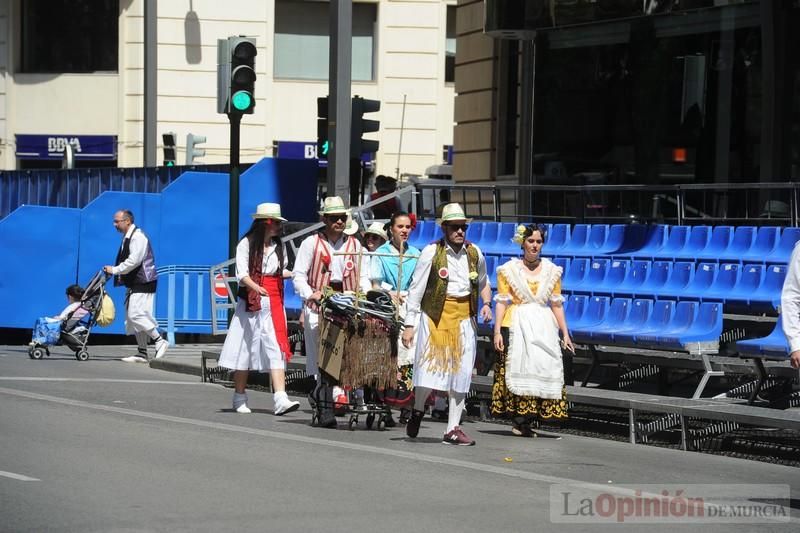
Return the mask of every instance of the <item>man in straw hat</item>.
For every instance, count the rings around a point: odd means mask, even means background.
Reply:
[[[315,376],[318,384],[317,396],[325,400],[325,407],[322,411],[319,425],[323,427],[337,427],[332,406],[332,388],[321,383],[318,364],[319,326],[319,305],[324,287],[330,287],[335,290],[354,291],[358,289],[362,278],[368,278],[368,272],[360,272],[355,267],[358,253],[362,250],[361,244],[355,237],[345,234],[349,214],[341,197],[325,197],[323,209],[320,213],[324,227],[318,232],[304,239],[298,250],[293,271],[293,280],[295,291],[304,302],[303,311],[306,358],[306,370],[308,374]],[[340,279],[332,280],[332,271],[341,272]],[[337,252],[351,255],[333,255]]]
[[[471,379],[476,354],[477,334],[474,318],[478,315],[486,322],[492,321],[491,291],[487,275],[485,258],[479,248],[465,239],[469,221],[458,203],[445,205],[439,222],[443,231],[443,238],[425,247],[422,251],[412,277],[402,340],[405,347],[411,346],[417,326],[419,330],[413,373],[413,384],[415,388],[415,404],[407,426],[407,435],[413,439],[417,436],[424,413],[426,401],[432,389],[448,392],[450,401],[447,427],[442,443],[457,445],[474,445],[474,441],[463,432],[459,425]],[[477,305],[479,292],[483,302],[482,306]]]

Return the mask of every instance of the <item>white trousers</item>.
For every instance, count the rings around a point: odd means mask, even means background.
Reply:
[[[455,372],[431,371],[429,363],[424,362],[424,357],[428,349],[430,334],[428,323],[428,316],[422,311],[417,331],[417,338],[416,355],[414,364],[413,385],[417,387],[423,387],[443,391],[453,391],[463,393],[469,392],[475,360],[477,343],[477,332],[474,318],[468,318],[461,321],[460,326],[462,353],[460,368]]]
[[[304,338],[306,358],[306,371],[309,376],[317,376],[319,373],[318,362],[319,340],[319,313],[311,310],[308,306],[303,306],[304,320]]]
[[[127,299],[125,323],[126,334],[131,335],[142,333],[150,334],[152,330],[157,329],[157,323],[153,315],[154,301],[155,293],[130,293]]]

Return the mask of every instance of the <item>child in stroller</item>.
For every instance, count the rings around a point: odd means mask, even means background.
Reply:
[[[88,360],[88,352],[86,346],[89,335],[99,313],[104,292],[104,287],[107,277],[101,272],[94,276],[85,290],[76,284],[67,287],[66,292],[68,304],[60,314],[52,317],[40,317],[35,324],[29,350],[29,356],[33,359],[41,359],[45,354],[50,356],[49,346],[60,345],[65,345],[74,351],[78,360],[83,361]]]

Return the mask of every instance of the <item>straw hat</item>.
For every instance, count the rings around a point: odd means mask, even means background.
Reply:
[[[274,203],[262,203],[257,205],[256,213],[251,214],[253,219],[274,219],[286,222],[288,220],[281,216],[281,209],[280,204]]]
[[[376,235],[380,237],[385,241],[389,239],[384,229],[384,224],[377,222],[373,222],[365,231],[365,235],[370,234]]]
[[[352,213],[348,210],[346,210],[347,218],[345,229],[343,231],[345,234],[351,236],[356,234],[359,230],[359,226],[352,216]]]
[[[323,205],[323,210],[318,213],[321,215],[344,214],[348,213],[347,209],[341,197],[337,196],[331,197],[326,197]]]
[[[452,222],[458,222],[469,223],[473,220],[466,217],[462,207],[457,203],[449,203],[444,206],[441,214],[441,218],[437,220],[437,224],[439,225]]]

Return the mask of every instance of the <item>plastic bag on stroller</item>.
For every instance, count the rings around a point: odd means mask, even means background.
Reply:
[[[61,321],[62,320],[50,317],[40,317],[36,322],[33,329],[32,342],[40,345],[49,346],[55,345],[59,340],[61,332]]]

